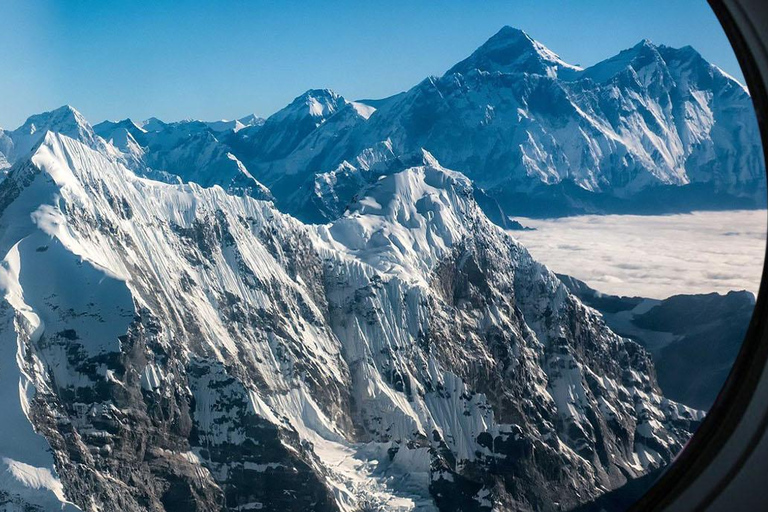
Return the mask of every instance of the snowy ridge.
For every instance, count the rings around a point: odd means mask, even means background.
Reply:
[[[670,460],[700,419],[702,414],[661,397],[648,356],[635,344],[616,335],[511,237],[490,223],[473,199],[471,182],[424,152],[410,165],[368,183],[343,217],[325,226],[306,226],[253,197],[228,195],[221,187],[161,183],[137,176],[121,162],[64,135],[48,133],[30,160],[18,162],[0,188],[0,245],[7,277],[1,280],[4,350],[23,350],[24,358],[3,358],[12,371],[3,379],[23,374],[35,391],[23,398],[4,394],[3,428],[51,446],[55,469],[44,448],[10,456],[16,467],[36,467],[39,480],[16,478],[17,487],[1,482],[0,500],[67,499],[84,509],[121,510],[169,509],[191,499],[202,510],[278,509],[283,510],[424,510],[456,506],[465,510],[530,509],[543,503],[578,504]],[[22,318],[39,319],[30,336]],[[15,453],[11,444],[1,443],[0,457]],[[57,268],[52,280],[42,268]]]
[[[331,240],[334,247],[340,246],[379,271],[399,275],[403,277],[423,275],[427,277],[435,264],[445,256],[452,246],[467,235],[462,224],[468,216],[472,199],[470,182],[461,174],[442,169],[434,158],[425,151],[424,160],[427,165],[412,168],[395,174],[382,176],[376,183],[363,193],[363,197],[350,205],[344,217],[327,227],[320,228],[327,239]]]
[[[220,124],[198,121],[183,121],[175,123],[165,123],[155,118],[138,124],[129,119],[116,122],[106,121],[95,126],[93,130],[121,152],[128,167],[150,178],[171,182],[194,182],[204,187],[218,185],[232,193],[246,194],[262,199],[271,199],[270,191],[256,180],[244,165],[219,138],[225,136],[228,131],[234,133],[248,126],[259,126],[259,118],[252,116],[243,119],[248,125],[240,121],[228,128]]]

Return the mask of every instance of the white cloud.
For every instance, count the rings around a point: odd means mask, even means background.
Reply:
[[[705,212],[660,216],[611,215],[603,216],[582,216],[548,220],[517,218],[523,225],[534,227],[538,230],[509,232],[524,244],[534,257],[556,272],[568,274],[583,280],[596,289],[605,293],[661,298],[682,293],[724,292],[744,289],[757,293],[764,260],[768,214],[765,210],[747,211]]]

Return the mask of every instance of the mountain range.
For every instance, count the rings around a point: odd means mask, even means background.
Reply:
[[[151,169],[155,177],[164,172],[191,181],[254,192],[256,198],[271,195],[281,209],[306,222],[322,223],[338,218],[354,195],[391,167],[385,162],[426,149],[445,165],[465,173],[491,201],[481,202],[493,218],[500,207],[506,215],[556,216],[580,213],[665,213],[698,209],[765,207],[765,172],[756,120],[748,90],[690,47],[676,49],[643,41],[609,59],[584,69],[571,65],[520,30],[505,27],[469,56],[440,77],[430,77],[407,91],[385,99],[350,101],[330,90],[310,90],[265,120],[252,115],[235,121],[165,123],[155,118],[138,124],[129,119],[95,125],[94,132],[123,152],[134,170]],[[36,115],[16,131],[0,131],[0,168],[10,166],[45,131],[46,123],[63,121],[52,114],[50,121]]]
[[[588,69],[572,66],[519,30],[505,28],[442,77],[430,78],[403,94],[377,101],[349,101],[328,90],[311,90],[265,120],[252,116],[233,122],[105,122],[93,127],[71,106],[31,117],[20,129],[0,132],[4,178],[0,184],[0,429],[0,505],[6,510],[182,511],[245,510],[569,510],[668,464],[691,436],[705,412],[670,399],[659,386],[652,357],[642,345],[619,334],[500,226],[519,197],[564,197],[563,213],[611,203],[581,201],[568,190],[629,202],[663,187],[704,192],[698,199],[726,198],[755,203],[764,181],[754,117],[746,90],[690,49],[674,50],[645,43]]]

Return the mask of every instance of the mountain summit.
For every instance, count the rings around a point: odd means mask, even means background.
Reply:
[[[491,72],[514,73],[526,73],[556,77],[561,69],[577,71],[581,68],[564,62],[560,57],[523,31],[506,25],[466,59],[458,63],[446,72],[446,76],[457,73],[466,73],[472,70]]]
[[[136,143],[124,132],[112,132],[113,125],[99,125],[96,131],[141,165],[208,185],[254,190],[261,197],[268,197],[254,181],[269,187],[279,207],[307,222],[333,220],[378,172],[370,172],[368,163],[427,150],[446,166],[464,172],[490,199],[486,204],[500,215],[555,216],[582,213],[669,213],[696,209],[761,207],[765,205],[765,173],[756,119],[748,90],[689,47],[677,49],[644,41],[586,69],[571,65],[521,30],[506,26],[441,77],[429,77],[405,92],[380,100],[351,101],[327,89],[310,89],[264,121],[254,119],[207,123],[196,121],[165,123],[155,119],[127,128]],[[0,132],[0,169],[7,168],[40,138],[31,131],[45,125],[44,119],[34,120],[15,132]],[[56,130],[92,145],[90,128],[67,130],[66,126],[86,126],[75,116],[76,123],[60,123]],[[52,118],[74,117],[67,109]]]
[[[27,156],[32,149],[43,140],[47,132],[60,133],[81,142],[94,149],[103,149],[104,143],[97,137],[92,128],[80,112],[69,105],[65,105],[54,110],[30,116],[23,125],[12,131],[6,131],[0,130],[0,152],[10,164]],[[3,145],[1,141],[6,141]]]

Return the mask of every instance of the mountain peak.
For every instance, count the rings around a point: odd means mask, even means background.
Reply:
[[[495,34],[489,39],[489,42],[493,40],[513,40],[526,39],[529,41],[534,41],[526,32],[521,29],[507,25],[505,25]]]
[[[74,107],[68,104],[62,106],[49,112],[49,113],[53,114],[64,115],[82,116]]]
[[[636,72],[654,63],[660,63],[664,60],[659,51],[660,47],[657,46],[648,39],[643,39],[632,47],[627,49],[623,50],[615,56],[600,62],[584,70],[583,76],[599,82],[604,82],[611,79],[620,73],[631,67]]]
[[[330,89],[324,88],[319,89],[310,89],[304,92],[299,98],[309,97],[322,98],[337,99],[341,97],[338,93]]]
[[[325,117],[335,112],[339,106],[344,104],[345,100],[340,95],[333,91],[328,89],[313,89],[306,92],[298,98],[309,107],[310,115],[314,117]]]
[[[578,68],[563,61],[559,56],[531,37],[522,30],[508,26],[504,26],[466,59],[460,62],[450,69],[446,74],[465,73],[474,70],[489,72],[516,73],[525,73],[552,76],[557,76],[558,70],[563,68],[577,70]]]
[[[70,105],[65,105],[53,110],[30,116],[21,127],[15,131],[31,134],[41,130],[62,131],[60,130],[75,127],[86,127],[90,128],[88,123],[82,115]]]
[[[100,143],[92,128],[82,114],[68,104],[56,109],[30,116],[23,125],[11,132],[6,132],[12,143],[12,147],[6,156],[9,162],[13,162],[27,155],[45,137],[48,132],[60,133],[66,136],[84,143],[90,147],[101,147]]]
[[[650,39],[644,38],[636,44],[633,48],[634,49],[652,48],[656,48],[656,47]]]
[[[155,117],[151,117],[138,124],[138,126],[147,132],[153,132],[160,131],[168,124]]]
[[[289,105],[271,117],[270,119],[283,119],[289,117],[303,117],[308,115],[313,118],[327,118],[341,108],[347,101],[339,94],[329,89],[310,89],[294,99]]]
[[[104,133],[115,129],[122,128],[131,132],[145,133],[146,131],[137,123],[130,118],[126,118],[118,121],[113,121],[107,120],[93,126],[94,131],[100,136],[107,139]]]
[[[138,159],[143,155],[144,151],[141,147],[140,141],[147,132],[139,125],[129,118],[118,121],[105,121],[93,126],[94,132],[100,137],[114,146],[123,153],[133,155]]]
[[[217,133],[228,132],[237,132],[244,128],[251,127],[259,127],[264,124],[265,120],[253,114],[249,114],[238,119],[229,120],[225,119],[214,121],[205,121],[204,123],[212,130]]]
[[[240,118],[239,117],[238,121],[245,126],[252,126],[259,125],[263,124],[265,120],[259,116],[253,113]]]

